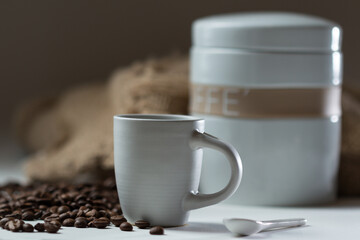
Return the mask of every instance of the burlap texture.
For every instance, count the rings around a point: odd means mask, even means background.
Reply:
[[[339,194],[343,196],[360,196],[360,89],[353,88],[351,89],[347,89],[345,88],[343,92],[342,103],[343,114],[342,121],[342,130],[341,153],[341,157],[339,173]]]
[[[112,115],[126,113],[162,113],[187,114],[188,106],[188,57],[175,55],[159,59],[149,59],[145,61],[135,63],[128,67],[120,69],[104,84],[94,84],[70,90],[55,99],[45,99],[35,101],[22,107],[18,112],[15,124],[19,139],[25,147],[33,152],[26,163],[25,172],[31,179],[53,181],[100,177],[105,174],[113,172],[113,162]],[[360,196],[360,92],[344,90],[343,95],[342,139],[339,184],[340,195]]]

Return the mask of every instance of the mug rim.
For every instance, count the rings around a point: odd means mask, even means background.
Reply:
[[[114,119],[120,120],[137,121],[142,121],[163,122],[187,122],[198,121],[205,120],[202,118],[198,117],[189,115],[171,114],[120,114],[114,116]]]

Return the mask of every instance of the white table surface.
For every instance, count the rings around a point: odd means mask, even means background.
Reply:
[[[39,233],[14,233],[0,229],[0,240],[11,240],[16,239],[39,240],[62,239],[66,240],[83,239],[93,240],[104,239],[108,240],[131,239],[234,239],[235,237],[226,229],[222,223],[222,218],[235,217],[261,219],[292,218],[299,217],[305,217],[308,221],[308,226],[272,231],[264,232],[251,236],[240,238],[245,239],[261,239],[296,240],[310,239],[323,240],[335,240],[360,239],[360,201],[342,201],[342,204],[324,207],[290,208],[259,207],[221,205],[214,206],[193,211],[191,214],[189,223],[183,227],[171,228],[165,228],[165,236],[157,236],[149,235],[149,230],[144,230],[134,227],[134,232],[123,232],[114,226],[107,229],[96,229],[92,228],[84,229],[79,229],[72,227],[63,227],[57,234]]]
[[[252,236],[241,238],[246,239],[306,240],[311,239],[321,240],[355,240],[360,239],[360,199],[355,200],[342,200],[332,205],[317,207],[299,207],[295,208],[273,207],[240,206],[228,205],[218,205],[192,211],[188,224],[182,227],[172,228],[165,229],[166,235],[162,236],[157,236],[149,235],[149,230],[142,230],[135,227],[133,232],[123,232],[113,226],[106,229],[80,229],[67,227],[63,227],[57,234],[39,233],[13,233],[0,228],[0,240],[17,240],[21,239],[32,240],[32,239],[41,240],[61,239],[68,240],[80,239],[95,240],[101,239],[108,240],[131,239],[232,239],[236,238],[226,229],[222,223],[222,219],[234,217],[264,220],[284,218],[305,218],[309,221],[307,226],[260,233]],[[5,151],[0,151],[0,184],[6,181],[11,180],[24,181],[25,179],[21,171],[21,161],[16,161],[14,158],[18,159],[19,155],[9,155],[5,156]]]

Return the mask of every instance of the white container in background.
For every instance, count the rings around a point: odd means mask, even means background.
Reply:
[[[226,202],[240,204],[267,205],[297,205],[326,203],[335,199],[339,153],[341,116],[340,99],[342,76],[341,29],[338,24],[318,17],[292,13],[262,12],[231,14],[207,17],[195,21],[193,25],[193,46],[191,50],[191,96],[190,111],[194,115],[203,117],[207,123],[206,131],[219,137],[233,144],[239,152],[244,164],[244,178],[239,190]],[[201,191],[214,192],[224,187],[229,179],[231,169],[222,163],[224,155],[206,149],[203,165]]]

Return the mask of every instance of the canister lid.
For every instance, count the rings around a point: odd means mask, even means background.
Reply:
[[[283,51],[324,52],[341,51],[341,27],[334,22],[318,17],[303,14],[280,12],[257,12],[255,13],[245,13],[218,15],[202,18],[195,21],[193,25],[193,45],[203,47],[236,48],[263,51]]]

